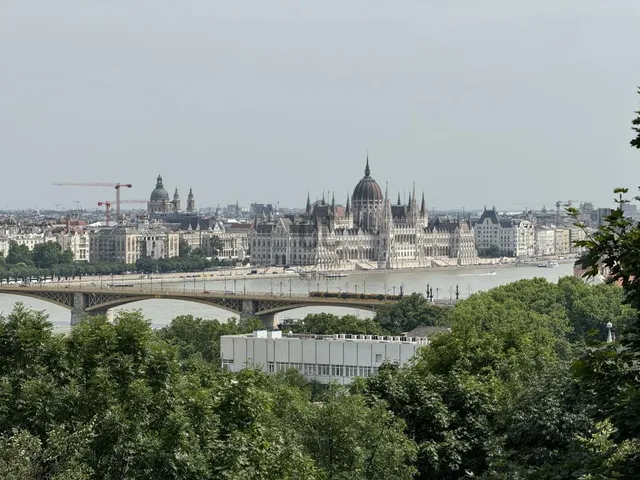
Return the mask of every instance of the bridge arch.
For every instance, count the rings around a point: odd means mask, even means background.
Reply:
[[[0,290],[0,293],[17,296],[26,297],[54,304],[69,310],[71,310],[73,306],[73,293],[65,292],[50,292],[52,295],[43,295],[39,292],[30,292],[27,288],[18,290],[4,291]]]
[[[259,314],[272,315],[283,313],[288,311],[309,308],[317,308],[319,307],[323,308],[328,307],[352,310],[364,310],[372,313],[376,310],[374,306],[352,305],[341,303],[337,303],[325,302],[321,304],[313,303],[306,303],[302,302],[298,304],[291,304],[260,311]]]
[[[149,296],[134,296],[109,300],[86,308],[86,312],[102,312],[106,310],[123,306],[132,303],[151,300],[172,300],[176,301],[201,304],[210,307],[221,309],[231,313],[236,316],[240,316],[242,312],[228,306],[197,297],[190,297],[166,295]]]

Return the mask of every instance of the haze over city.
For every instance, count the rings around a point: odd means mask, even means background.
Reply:
[[[201,0],[179,5],[174,2],[44,2],[4,1],[0,7],[0,152],[4,167],[4,194],[1,208],[71,207],[76,199],[87,207],[114,194],[90,189],[62,189],[51,184],[56,181],[132,182],[128,198],[146,198],[160,172],[169,191],[194,189],[200,207],[236,202],[246,205],[253,201],[303,207],[309,190],[313,199],[332,189],[341,203],[362,175],[367,149],[371,161],[371,175],[382,185],[388,182],[393,199],[399,190],[408,193],[414,180],[418,191],[424,190],[429,208],[480,208],[485,204],[505,209],[552,206],[557,199],[589,200],[598,205],[609,205],[613,188],[624,178],[635,188],[640,167],[629,144],[640,67],[636,49],[640,35],[640,4],[636,1],[596,2],[457,2],[457,6],[438,2],[213,2]],[[601,173],[612,168],[617,174],[610,178]]]

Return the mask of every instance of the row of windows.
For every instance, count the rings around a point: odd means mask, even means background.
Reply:
[[[368,377],[378,372],[378,367],[364,366],[346,365],[305,363],[285,362],[269,362],[266,370],[270,373],[283,372],[289,369],[295,369],[301,374],[311,376],[318,376],[359,377]],[[225,360],[223,360],[223,369],[225,366]],[[234,362],[231,360],[231,364]]]

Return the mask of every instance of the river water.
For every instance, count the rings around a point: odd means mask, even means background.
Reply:
[[[346,278],[306,280],[295,277],[289,278],[273,278],[241,276],[235,281],[189,279],[172,283],[153,280],[153,288],[176,289],[183,291],[224,291],[272,293],[276,295],[300,294],[318,290],[376,293],[399,293],[401,288],[406,295],[415,292],[424,293],[428,283],[433,288],[434,298],[444,299],[455,298],[456,286],[462,299],[473,293],[522,279],[540,277],[555,282],[562,276],[573,275],[573,263],[565,263],[555,268],[540,268],[535,265],[497,268],[493,271],[486,268],[469,269],[398,271],[378,271],[349,274]],[[186,314],[225,321],[230,315],[228,311],[194,302],[154,299],[130,303],[113,311],[140,309],[156,328],[167,325],[175,316]],[[44,301],[8,294],[0,294],[0,312],[7,314],[16,302],[21,302],[30,307],[45,311],[58,331],[69,331],[70,312],[66,309]],[[310,313],[326,312],[340,314],[350,313],[363,317],[372,316],[370,311],[336,307],[307,307],[281,313],[278,318],[301,318]]]

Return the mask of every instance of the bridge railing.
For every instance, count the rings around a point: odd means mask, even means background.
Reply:
[[[312,296],[308,293],[283,292],[271,291],[267,292],[251,291],[236,291],[196,288],[192,284],[190,289],[186,284],[180,288],[169,288],[165,285],[152,285],[148,283],[130,284],[119,284],[101,285],[93,283],[78,284],[59,282],[61,283],[0,284],[0,290],[16,292],[41,291],[69,291],[81,293],[107,293],[114,294],[121,292],[133,295],[138,294],[146,296],[160,295],[167,296],[202,296],[233,297],[253,299],[260,298],[280,299],[293,298],[308,300],[312,299],[322,303],[333,301],[348,303],[350,301],[376,301],[397,300],[397,298],[377,298],[378,294],[368,295],[364,298],[356,294],[326,298],[322,296]],[[438,305],[452,305],[458,302],[454,299],[433,299],[432,303]]]

